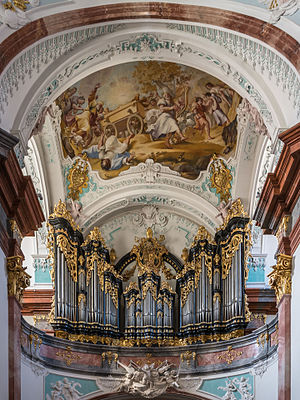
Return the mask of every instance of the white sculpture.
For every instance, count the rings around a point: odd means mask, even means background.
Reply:
[[[0,0],[0,21],[7,26],[12,29],[17,29],[25,25],[30,21],[25,12],[22,6],[26,8],[26,1],[20,2],[20,7],[17,3]],[[39,5],[39,0],[28,0],[31,7],[35,7]]]
[[[222,400],[237,400],[237,398],[240,398],[242,400],[254,400],[254,395],[250,393],[250,392],[252,388],[250,384],[248,383],[249,377],[247,380],[243,375],[240,379],[236,378],[226,380],[226,387],[218,387],[218,390],[219,389],[227,392],[225,394],[222,398]],[[235,393],[239,393],[239,397],[236,397]]]
[[[82,203],[76,200],[70,199],[69,203],[68,203],[67,207],[73,219],[77,224],[79,220],[83,215],[82,212]]]
[[[123,381],[120,385],[118,389],[119,392],[126,392],[132,394],[139,395],[145,398],[154,398],[166,392],[167,389],[171,387],[177,389],[180,387],[178,381],[178,373],[175,366],[167,361],[162,362],[159,366],[155,368],[155,364],[145,364],[142,368],[132,361],[130,361],[129,367],[117,361],[119,365],[124,368],[127,372]]]
[[[54,384],[50,384],[53,389],[51,392],[51,398],[48,393],[47,395],[46,393],[46,400],[77,400],[84,394],[79,392],[76,388],[76,386],[81,387],[81,383],[73,381],[69,381],[67,377],[63,379],[64,380],[58,381]]]
[[[217,208],[219,212],[216,216],[217,219],[220,215],[223,221],[224,222],[228,214],[228,210],[229,210],[232,204],[232,200],[228,200],[230,201],[227,203],[224,201],[223,200]]]

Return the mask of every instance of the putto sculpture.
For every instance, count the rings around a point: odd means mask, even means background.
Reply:
[[[118,389],[118,392],[126,392],[135,395],[139,395],[145,398],[151,399],[163,394],[169,388],[179,389],[180,387],[178,380],[178,371],[175,365],[170,363],[166,360],[162,362],[159,366],[155,367],[155,364],[146,364],[142,367],[141,367],[131,360],[129,365],[127,366],[118,361],[119,365],[126,370],[126,374]]]

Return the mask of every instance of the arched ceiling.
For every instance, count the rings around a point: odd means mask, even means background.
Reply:
[[[79,166],[84,172],[81,177],[83,184],[77,197],[84,207],[79,221],[85,234],[96,225],[101,227],[103,236],[110,247],[116,247],[118,258],[131,249],[135,235],[142,236],[148,226],[152,226],[157,234],[165,234],[167,247],[179,258],[182,247],[189,246],[200,223],[212,234],[222,221],[218,209],[223,198],[212,183],[213,167],[225,170],[231,177],[228,199],[240,197],[251,214],[254,209],[260,187],[279,147],[277,133],[297,123],[299,108],[299,29],[283,15],[276,25],[269,24],[270,14],[262,5],[249,6],[246,1],[196,2],[147,3],[138,1],[126,4],[115,2],[53,2],[48,0],[27,12],[32,21],[15,32],[4,23],[0,28],[2,34],[0,68],[0,126],[20,138],[19,154],[25,156],[28,138],[35,132],[25,162],[41,195],[46,216],[60,198],[66,200],[70,197],[71,172]],[[189,88],[184,111],[192,113],[195,97],[200,96],[207,102],[204,120],[199,118],[198,129],[195,115],[191,115],[189,128],[186,114],[181,121],[181,128],[187,142],[170,141],[170,149],[163,136],[152,142],[145,128],[133,138],[127,150],[135,153],[135,159],[117,169],[105,171],[97,158],[82,158],[89,147],[98,143],[100,134],[112,120],[106,116],[135,98],[134,108],[142,102],[143,109],[129,111],[143,119],[146,112],[151,110],[151,90],[156,92],[156,103],[153,109],[159,109],[159,100],[163,98],[163,84],[175,91],[179,89],[180,75],[192,75],[185,84]],[[90,141],[74,114],[68,118],[60,99],[67,96],[71,87],[76,88],[75,96],[83,96],[82,108],[89,109],[88,97],[99,81],[101,86],[96,89],[96,115],[104,114],[99,124],[99,133],[94,130]],[[211,82],[218,96],[225,95],[218,107],[225,116],[219,128],[216,114],[209,110],[207,92],[213,91],[204,85]],[[152,80],[157,82],[150,89],[149,65],[175,68],[174,86],[162,73],[154,73]],[[114,128],[114,133],[122,143],[128,136],[128,116]],[[138,76],[133,74],[140,64],[145,66]],[[110,111],[100,111],[99,101]],[[205,127],[205,119],[208,123],[211,140]],[[218,161],[211,158],[216,152]],[[117,122],[124,118],[117,114]],[[178,104],[180,95],[173,99]],[[179,124],[178,111],[175,121]],[[227,128],[235,122],[235,127]]]

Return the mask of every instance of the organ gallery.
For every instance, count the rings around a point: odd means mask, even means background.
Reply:
[[[163,234],[156,238],[150,227],[145,233],[145,237],[137,238],[131,252],[123,255],[116,264],[114,250],[107,247],[97,226],[84,239],[63,202],[59,202],[48,222],[49,230],[48,245],[52,262],[52,278],[55,289],[51,313],[51,321],[56,336],[74,341],[130,346],[157,346],[202,343],[213,341],[226,340],[243,335],[245,326],[249,320],[245,287],[248,273],[247,264],[251,244],[250,221],[239,199],[233,203],[223,224],[217,231],[214,237],[201,225],[190,248],[183,248],[181,260],[171,254],[165,246]]]

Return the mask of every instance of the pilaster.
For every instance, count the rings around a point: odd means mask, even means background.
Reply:
[[[277,254],[277,264],[273,267],[273,271],[268,275],[270,279],[269,281],[270,285],[275,291],[277,300],[278,314],[278,400],[291,400],[291,289],[292,257],[285,254]]]

